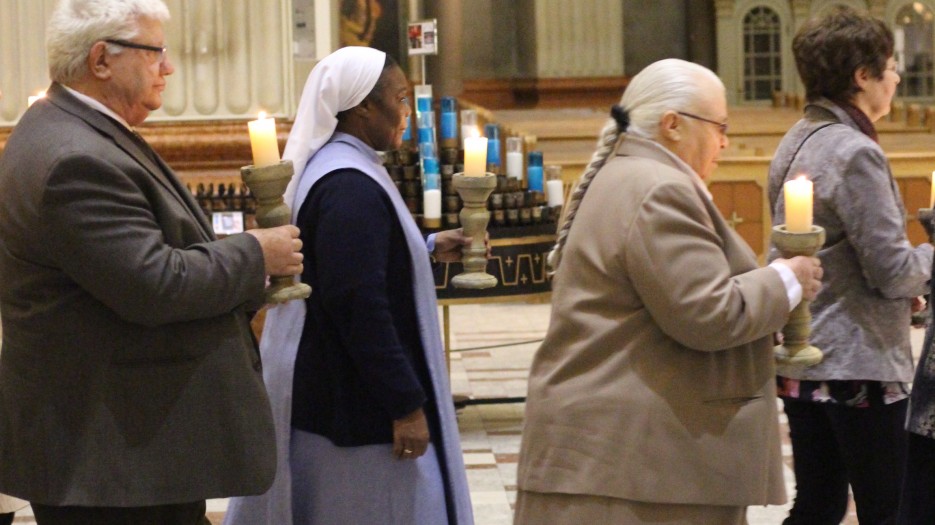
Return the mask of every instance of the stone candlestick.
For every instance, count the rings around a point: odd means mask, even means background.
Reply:
[[[481,289],[497,286],[497,278],[485,272],[487,263],[485,239],[487,226],[490,216],[486,206],[487,198],[496,187],[498,178],[490,172],[483,176],[466,176],[462,173],[455,173],[453,177],[453,185],[463,201],[463,207],[459,216],[464,235],[473,238],[472,243],[462,249],[462,260],[464,272],[454,277],[451,282],[456,288]]]
[[[923,227],[928,237],[928,242],[932,243],[935,242],[935,224],[933,224],[933,208],[920,208],[917,213],[917,217],[920,223]],[[928,321],[929,313],[931,309],[930,305],[926,304],[925,308],[918,312],[913,313],[911,317],[911,324],[914,326],[924,326]],[[929,302],[932,299],[926,294],[926,298]]]
[[[774,348],[775,361],[779,364],[787,364],[805,366],[812,366],[821,362],[823,355],[819,349],[809,344],[812,317],[809,308],[810,302],[804,299],[792,310],[788,321],[782,331],[783,335],[783,344]],[[774,226],[771,239],[773,243],[779,250],[784,258],[791,258],[797,256],[813,256],[825,242],[825,229],[813,225],[811,231],[802,233],[787,232],[785,225]]]
[[[933,208],[920,208],[918,211],[917,217],[927,234],[929,242],[935,242],[935,224],[933,224]]]
[[[262,229],[291,224],[291,208],[284,202],[283,194],[294,173],[292,161],[285,160],[275,164],[259,167],[251,165],[240,168],[242,179],[257,200],[256,219],[257,223]],[[294,280],[294,276],[270,276],[270,283],[265,292],[266,303],[275,304],[309,297],[312,288],[308,285]]]

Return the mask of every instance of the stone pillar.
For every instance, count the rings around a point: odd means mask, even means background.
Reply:
[[[463,91],[463,54],[462,29],[463,25],[462,16],[462,0],[432,0],[426,4],[427,18],[436,18],[438,23],[437,29],[439,46],[439,55],[427,57],[427,74],[429,81],[433,86],[433,96],[437,98],[444,96],[459,96]]]
[[[419,57],[414,56],[408,58],[408,74],[410,81],[414,84],[421,84],[423,81],[421,67],[421,61]],[[420,20],[424,18],[422,0],[408,0],[407,9],[408,16],[405,21],[408,22]]]
[[[717,54],[715,30],[715,8],[713,3],[708,0],[687,0],[686,8],[687,48],[689,61],[690,60],[713,70],[717,70]]]
[[[739,39],[736,35],[739,30],[739,23],[736,19],[733,0],[715,0],[715,7],[717,48],[719,53],[717,64],[717,72],[725,86],[728,104],[736,104],[739,100],[742,89],[742,81],[741,72],[737,69],[740,62],[740,54],[742,50],[738,49]]]
[[[536,75],[541,78],[619,76],[623,74],[623,16],[621,0],[578,0],[571,2],[564,0],[535,0],[535,13],[537,60]]]

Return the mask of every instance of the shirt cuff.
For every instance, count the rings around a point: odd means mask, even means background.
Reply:
[[[435,248],[436,238],[437,234],[433,233],[427,236],[426,241],[426,247],[429,254],[433,253]]]
[[[794,273],[787,265],[778,262],[774,262],[768,265],[778,272],[786,289],[787,297],[789,301],[789,310],[790,312],[801,302],[803,290]]]

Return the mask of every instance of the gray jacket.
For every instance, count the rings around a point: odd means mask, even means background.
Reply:
[[[46,98],[29,109],[11,135],[0,162],[0,298],[3,345],[0,366],[0,492],[47,505],[106,506],[149,506],[265,492],[275,473],[275,449],[271,413],[262,380],[260,363],[245,311],[263,297],[264,266],[261,248],[253,236],[242,234],[216,241],[208,222],[184,187],[159,158],[118,124],[73,97],[55,83]]]
[[[774,225],[785,223],[782,183],[803,173],[814,182],[814,223],[826,229],[827,241],[818,254],[824,269],[823,288],[811,306],[813,318],[811,342],[826,354],[822,363],[810,368],[784,366],[777,370],[784,377],[812,380],[855,379],[908,382],[912,380],[913,368],[909,335],[910,299],[927,292],[933,253],[932,245],[912,246],[905,235],[905,210],[887,160],[879,145],[861,132],[854,121],[839,107],[825,99],[806,106],[805,115],[783,138],[771,163],[768,190]],[[770,258],[779,257],[774,247]]]

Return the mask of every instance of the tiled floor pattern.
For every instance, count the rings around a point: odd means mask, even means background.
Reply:
[[[498,304],[494,305],[460,305],[451,307],[451,340],[453,349],[474,349],[453,352],[451,362],[452,392],[480,398],[525,396],[527,371],[537,344],[544,334],[548,323],[549,305]],[[459,424],[477,525],[507,525],[512,523],[512,509],[516,496],[516,471],[524,404],[471,405],[459,411]],[[749,508],[748,517],[749,525],[779,525],[788,511],[788,505]],[[791,448],[788,441],[785,416],[781,415],[786,480],[790,499],[794,494],[794,480],[791,468]],[[209,517],[214,524],[220,524],[227,506],[227,500],[210,500],[208,504]],[[28,508],[18,513],[15,524],[34,524],[31,512]],[[857,525],[852,505],[843,525]],[[921,343],[922,330],[913,330],[913,343],[917,349]]]

